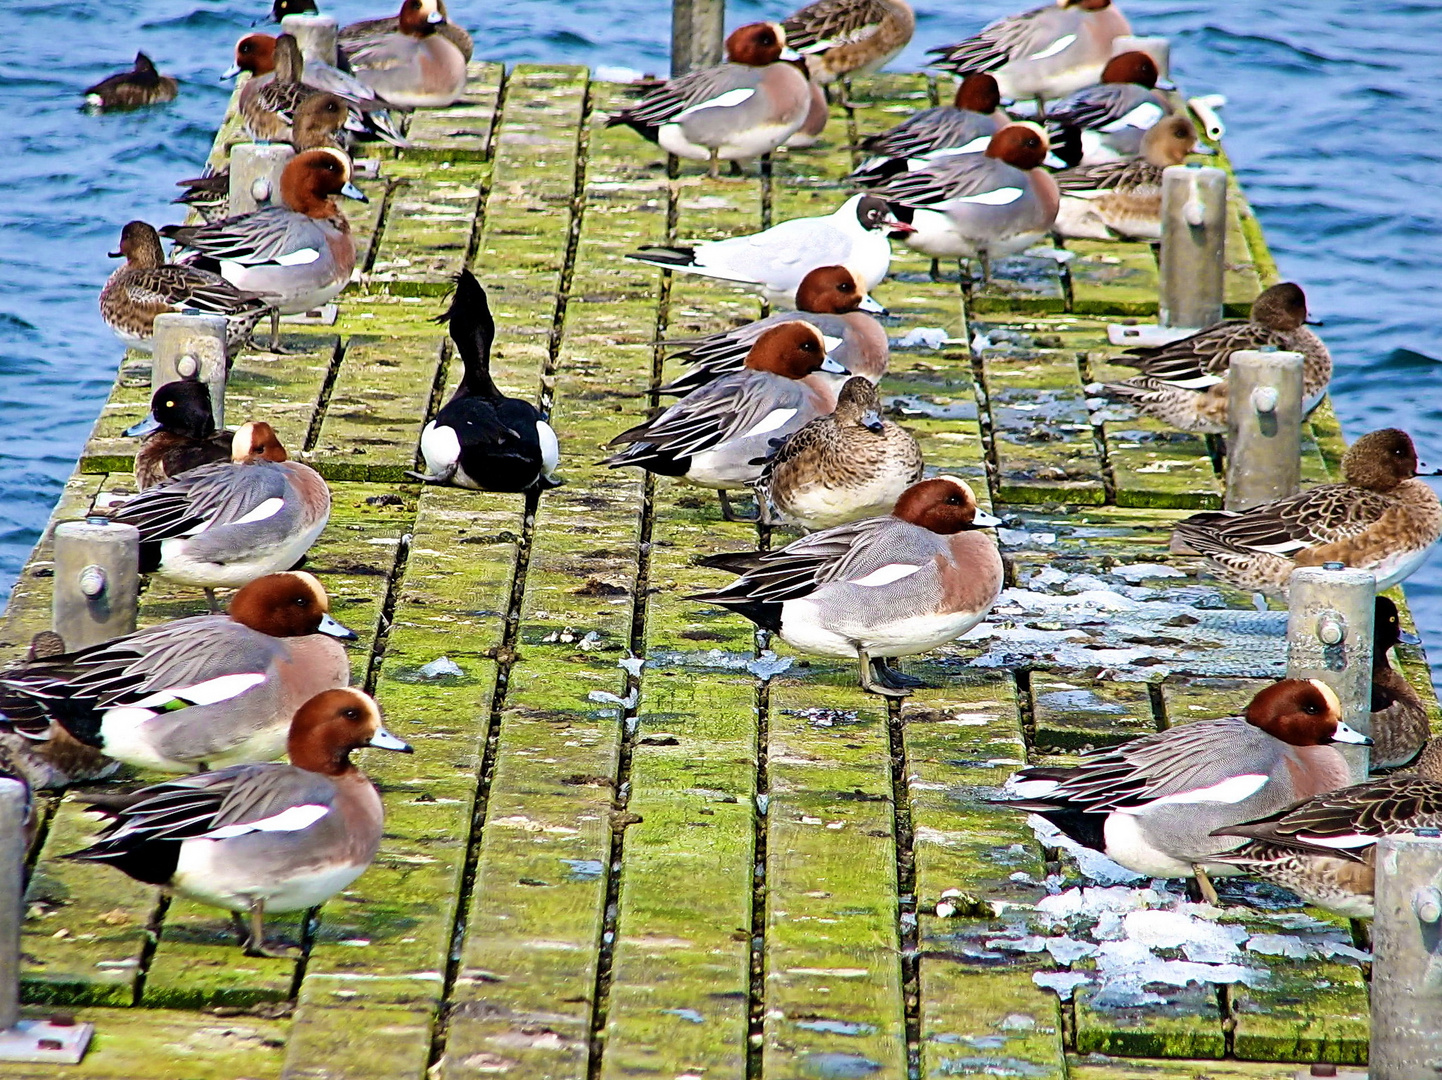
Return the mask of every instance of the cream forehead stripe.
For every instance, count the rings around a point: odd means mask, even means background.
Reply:
[[[1339,716],[1341,715],[1341,705],[1339,700],[1332,688],[1320,680],[1316,679],[1309,679],[1308,682],[1319,690],[1325,697],[1331,710]]]

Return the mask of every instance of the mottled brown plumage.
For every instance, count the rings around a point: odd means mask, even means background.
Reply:
[[[1403,634],[1398,609],[1390,598],[1380,596],[1376,599],[1374,623],[1374,650],[1371,703],[1373,748],[1371,754],[1372,770],[1403,766],[1416,757],[1427,741],[1431,731],[1429,710],[1412,684],[1389,663],[1388,651],[1403,641]],[[1436,755],[1442,755],[1442,742],[1435,749]]]
[[[150,58],[143,52],[137,52],[133,70],[112,75],[84,91],[87,104],[106,110],[115,109],[131,109],[170,102],[178,95],[177,79],[159,74]]]
[[[817,0],[787,17],[783,23],[787,44],[803,55],[811,78],[822,85],[852,74],[864,74],[878,70],[905,48],[914,33],[915,15],[906,0]]]

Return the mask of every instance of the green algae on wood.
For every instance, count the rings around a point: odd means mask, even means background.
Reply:
[[[1165,1000],[1160,1004],[1105,1009],[1092,1004],[1095,987],[1078,987],[1075,996],[1075,1047],[1078,1053],[1096,1053],[1138,1057],[1221,1058],[1225,1052],[1225,1038],[1216,995],[1212,987],[1190,983],[1181,988],[1149,983],[1149,990]]]
[[[968,964],[961,954],[948,948],[946,933],[954,923],[922,915],[920,928],[923,944],[919,965],[921,1008],[921,1077],[931,1080],[949,1077],[1021,1076],[1039,1080],[1060,1080],[1067,1075],[1063,1051],[1060,1007],[1055,995],[1037,989],[1025,964],[1014,964],[1001,971]]]
[[[304,1004],[296,1011],[287,1041],[283,1074],[286,1080],[367,1080],[372,1077],[384,1077],[388,1080],[424,1080],[432,1041],[434,1019],[429,1009],[403,1006],[347,1005],[331,1006]]]
[[[1147,685],[1139,683],[1101,683],[1090,685],[1080,680],[1038,671],[1031,678],[1032,709],[1036,727],[1035,741],[1039,751],[1076,750],[1111,745],[1156,731]]]
[[[406,133],[407,147],[399,152],[402,160],[425,161],[481,161],[489,158],[492,148],[492,138],[504,76],[504,66],[498,63],[472,62],[468,67],[468,78],[462,98],[455,104],[443,110],[426,109],[413,115]]]

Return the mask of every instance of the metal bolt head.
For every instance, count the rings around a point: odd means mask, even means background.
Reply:
[[[199,369],[199,364],[197,358],[190,354],[184,354],[177,362],[176,368],[179,375],[183,378],[189,379],[194,377],[197,373]]]
[[[1345,640],[1347,632],[1346,621],[1341,615],[1335,612],[1326,612],[1319,617],[1316,631],[1318,639],[1326,646],[1335,646],[1340,644]]]
[[[1276,387],[1266,386],[1261,386],[1254,389],[1251,400],[1254,410],[1260,414],[1268,415],[1276,412],[1279,401],[1279,395]]]
[[[1322,569],[1332,571],[1338,571],[1346,569],[1345,563],[1338,561],[1329,561],[1322,564]]]
[[[258,204],[262,204],[268,201],[271,195],[271,185],[269,179],[265,177],[259,177],[253,181],[251,188],[251,193],[252,197]]]
[[[83,568],[78,575],[78,582],[81,592],[87,597],[93,599],[104,593],[107,585],[107,577],[104,568],[97,565],[91,564]]]
[[[1415,913],[1421,922],[1432,925],[1442,919],[1442,893],[1437,888],[1428,886],[1418,889],[1413,896],[1412,905]]]
[[[1430,827],[1420,827],[1413,830],[1413,834],[1418,837],[1425,838],[1442,838],[1442,828]]]

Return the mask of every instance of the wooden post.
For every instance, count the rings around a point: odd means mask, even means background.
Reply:
[[[165,313],[154,318],[151,395],[168,383],[183,379],[193,379],[205,383],[209,389],[216,430],[224,429],[224,405],[228,363],[226,340],[227,321],[223,316],[194,313]]]
[[[52,628],[63,640],[67,650],[75,650],[133,632],[136,627],[139,569],[139,531],[135,526],[96,519],[60,523],[54,531],[54,574]]]
[[[1150,56],[1156,64],[1161,79],[1167,81],[1170,77],[1169,68],[1170,40],[1164,37],[1125,35],[1114,39],[1112,45],[1112,56],[1135,51],[1143,52]]]
[[[1159,325],[1201,329],[1222,319],[1224,244],[1226,228],[1226,173],[1219,168],[1178,165],[1163,170],[1163,200],[1160,269]]]
[[[231,148],[227,210],[231,216],[249,213],[278,199],[280,187],[280,175],[295,153],[292,146],[282,143],[266,144],[240,143]]]
[[[1414,836],[1399,835],[1380,838],[1376,846],[1375,914],[1372,931],[1373,951],[1369,1069],[1370,1080],[1433,1080],[1442,1074],[1442,837],[1437,829],[1419,829]]]
[[[1233,352],[1228,369],[1228,422],[1225,509],[1241,510],[1296,494],[1300,486],[1303,356],[1299,353],[1264,349]]]
[[[1347,568],[1340,563],[1327,563],[1320,567],[1301,567],[1292,572],[1289,588],[1288,652],[1287,677],[1301,679],[1318,679],[1332,688],[1341,703],[1343,722],[1364,735],[1371,735],[1371,687],[1376,579],[1370,571]],[[1335,744],[1349,764],[1353,784],[1368,779],[1370,755],[1368,747],[1354,744]]]
[[[672,53],[671,74],[672,78],[706,67],[719,64],[723,58],[725,0],[672,0]]]
[[[338,66],[338,26],[335,18],[314,14],[293,14],[284,16],[281,21],[283,32],[294,36],[305,63],[320,62],[333,67]]]

